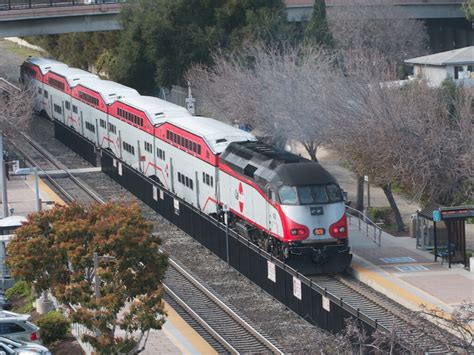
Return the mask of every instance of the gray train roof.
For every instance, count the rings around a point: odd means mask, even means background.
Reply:
[[[264,186],[268,183],[272,183],[276,188],[282,185],[297,186],[333,183],[337,183],[333,176],[319,164],[294,154],[267,144],[258,141],[256,142],[248,142],[234,143],[230,144],[221,156],[221,160],[231,167],[236,173],[256,181],[259,185]]]
[[[69,67],[65,64],[55,60],[46,58],[36,57],[29,57],[25,60],[28,64],[29,63],[33,64],[39,67],[41,72],[43,75],[47,73],[50,69],[55,68],[65,68]]]
[[[168,120],[168,122],[187,131],[203,138],[212,150],[214,154],[219,154],[223,152],[231,142],[237,142],[256,141],[256,137],[251,134],[222,122],[211,118],[199,116],[192,116],[188,117],[182,117]]]
[[[58,66],[51,69],[51,71],[65,78],[69,86],[73,87],[79,84],[81,80],[90,79],[100,79],[99,76],[86,71],[80,69],[60,66]]]
[[[123,97],[137,96],[140,94],[134,89],[126,86],[112,81],[92,78],[81,80],[80,85],[84,87],[88,88],[100,94],[104,100],[106,104],[110,104]]]
[[[121,102],[144,112],[148,117],[153,125],[161,124],[172,118],[181,117],[192,117],[192,115],[183,107],[174,104],[156,97],[138,95],[140,96],[127,97],[120,100]]]

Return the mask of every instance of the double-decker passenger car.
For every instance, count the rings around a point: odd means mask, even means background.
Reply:
[[[95,75],[44,58],[28,58],[22,66],[22,79],[35,90],[41,99],[36,101],[35,110],[44,112],[51,118],[69,127],[101,149],[107,149],[131,167],[156,181],[172,193],[215,218],[226,221],[235,230],[283,260],[296,257],[312,261],[316,270],[339,272],[349,265],[351,257],[347,243],[348,235],[342,192],[334,178],[319,164],[258,141],[252,134],[211,118],[190,115],[184,108],[154,97],[139,95],[136,90],[110,81],[101,80]]]

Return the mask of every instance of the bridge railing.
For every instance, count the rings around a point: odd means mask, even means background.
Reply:
[[[125,0],[0,0],[0,11],[11,10],[16,10],[36,8],[56,7],[67,6],[73,6],[96,5],[109,4],[122,3],[127,1]]]

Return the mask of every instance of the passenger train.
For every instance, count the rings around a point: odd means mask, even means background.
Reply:
[[[257,140],[252,134],[211,118],[192,116],[186,109],[155,97],[141,96],[136,90],[111,81],[101,80],[98,76],[50,59],[29,57],[21,66],[21,80],[35,91],[35,110],[69,127],[100,148],[109,150],[128,165],[156,181],[166,189],[207,214],[227,223],[241,234],[283,260],[298,258],[311,261],[317,271],[341,272],[349,265],[352,257],[348,245],[348,230],[342,191],[333,177],[319,164]]]

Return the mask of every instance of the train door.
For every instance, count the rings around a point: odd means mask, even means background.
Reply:
[[[33,99],[34,111],[38,112],[42,111],[43,107],[43,92],[42,83],[32,79],[31,80],[34,84],[32,89],[36,91],[34,91]]]
[[[52,118],[51,100],[51,96],[49,91],[49,87],[45,86],[43,90],[43,108],[47,116],[47,117]]]
[[[268,230],[276,234],[280,233],[279,232],[278,223],[278,217],[275,209],[269,202],[269,201],[265,200],[266,221],[267,221],[266,225]],[[266,196],[267,196],[270,201],[274,202],[275,202],[276,198],[276,195],[274,190],[268,185],[267,185],[265,189]]]

